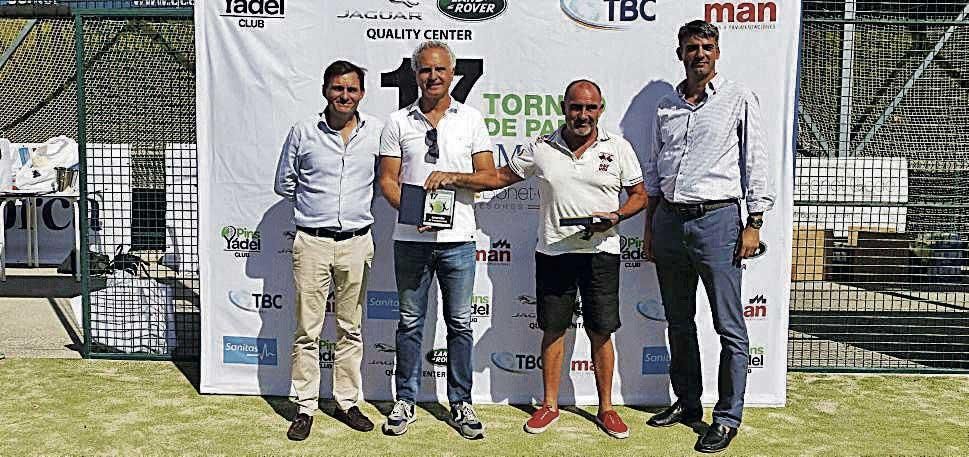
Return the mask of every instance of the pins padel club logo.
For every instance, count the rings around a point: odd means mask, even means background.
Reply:
[[[240,28],[264,28],[268,22],[285,19],[285,0],[224,0],[224,8],[221,8],[220,17],[235,19]]]
[[[235,257],[249,257],[252,253],[261,253],[261,236],[260,231],[248,229],[247,227],[228,225],[221,228],[220,234],[224,241],[224,251],[233,253]]]

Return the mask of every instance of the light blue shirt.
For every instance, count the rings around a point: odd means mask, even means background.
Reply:
[[[717,75],[707,86],[705,99],[696,105],[692,105],[685,100],[682,92],[683,82],[677,88],[677,93],[665,96],[658,105],[652,148],[646,155],[644,182],[649,196],[661,196],[674,203],[694,204],[708,201],[745,198],[748,212],[764,212],[771,209],[775,200],[771,179],[766,142],[757,95],[741,85]]]
[[[291,129],[282,150],[277,168],[274,190],[278,194],[294,202],[295,225],[314,228],[324,228],[340,232],[355,231],[372,224],[374,220],[371,209],[380,135],[383,126],[378,120],[362,113],[358,113],[358,122],[348,142],[344,142],[340,131],[329,128],[323,115],[298,122]]]

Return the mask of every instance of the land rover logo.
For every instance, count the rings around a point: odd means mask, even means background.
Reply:
[[[446,366],[448,361],[447,353],[447,349],[436,349],[429,351],[426,355],[426,360],[430,363],[434,365],[442,366]]]
[[[507,7],[507,0],[437,0],[438,8],[443,14],[453,19],[470,22],[478,22],[494,18],[503,13]]]

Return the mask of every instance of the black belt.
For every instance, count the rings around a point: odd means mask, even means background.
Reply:
[[[297,226],[298,230],[307,234],[318,237],[330,238],[336,241],[340,241],[369,233],[370,227],[369,225],[356,231],[344,232],[340,232],[331,230],[324,228],[316,228]]]
[[[700,217],[708,212],[737,204],[738,200],[734,199],[716,200],[693,204],[676,203],[663,199],[664,202],[669,208],[682,217],[689,218],[695,218]]]

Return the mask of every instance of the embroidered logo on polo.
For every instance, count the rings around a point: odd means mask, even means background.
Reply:
[[[607,172],[609,168],[614,160],[614,154],[607,152],[604,151],[600,152],[598,158],[600,159],[599,172]]]

